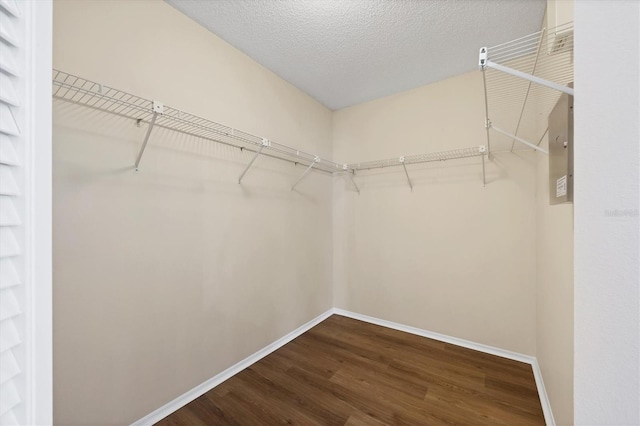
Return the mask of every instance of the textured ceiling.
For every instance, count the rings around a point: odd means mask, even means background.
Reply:
[[[477,69],[478,47],[498,44],[540,30],[547,0],[217,0],[165,0],[170,4],[280,76],[333,110],[396,93]]]

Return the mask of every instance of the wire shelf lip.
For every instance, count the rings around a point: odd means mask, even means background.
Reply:
[[[544,29],[519,38],[513,39],[507,42],[502,43],[492,46],[488,47],[488,51],[498,51],[505,47],[511,47],[522,44],[526,42],[535,43],[544,33],[556,35],[557,34],[568,33],[573,32],[574,26],[573,21],[558,25],[554,27]]]
[[[487,48],[488,60],[524,70],[530,63],[531,58],[541,54],[546,57],[543,61],[551,66],[557,65],[557,62],[563,63],[562,58],[555,57],[558,53],[573,51],[574,41],[573,23],[568,23],[553,28],[543,29],[538,32],[513,41],[496,46]]]

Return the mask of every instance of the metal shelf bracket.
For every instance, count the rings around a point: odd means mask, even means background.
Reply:
[[[160,102],[153,101],[152,107],[153,113],[149,126],[136,160],[135,165],[135,171],[138,171],[140,162],[150,137],[152,131],[155,125],[158,115],[164,114],[164,104]],[[99,90],[102,91],[102,86],[100,86]]]
[[[310,172],[314,165],[315,165],[321,161],[319,157],[315,156],[313,161],[308,167],[305,171],[294,184],[291,188],[292,192],[295,188],[304,177]]]
[[[528,141],[510,133],[503,130],[494,126],[489,122],[489,128],[498,133],[502,134],[511,138],[535,150],[543,153],[548,154],[548,151],[535,144]]]
[[[488,59],[488,51],[487,47],[481,47],[479,51],[479,68],[484,69],[486,65],[486,63]]]
[[[488,153],[487,146],[481,144],[478,148],[479,152],[483,155],[481,155],[482,159],[482,173],[483,187],[487,186],[486,185],[485,163],[485,156]]]
[[[574,89],[534,75],[520,71],[516,69],[499,64],[492,61],[488,58],[488,51],[487,47],[481,47],[479,54],[479,66],[484,71],[488,67],[529,81],[535,83],[566,93],[572,96],[574,95]]]
[[[271,146],[271,142],[267,139],[266,138],[262,138],[262,143],[260,147],[255,153],[254,155],[240,176],[238,180],[238,184],[241,184],[241,181],[255,161],[265,147],[269,147]]]
[[[355,171],[356,170],[351,171],[350,172],[347,164],[343,164],[342,166],[342,170],[347,173],[347,174],[351,181],[357,193],[360,195],[360,190],[354,179]]]
[[[513,75],[538,84],[549,87],[556,90],[566,93],[572,96],[574,95],[574,89],[570,87],[564,86],[556,83],[524,72],[487,60],[485,65],[502,72]]]
[[[400,158],[399,156],[399,161],[402,165],[406,176],[407,178],[408,183],[410,187],[411,191],[413,191],[413,185],[407,170],[405,162],[405,158],[406,157],[402,156]]]
[[[360,190],[358,186],[355,181],[353,173],[349,173],[349,176],[352,183],[358,194],[359,196],[360,194]]]

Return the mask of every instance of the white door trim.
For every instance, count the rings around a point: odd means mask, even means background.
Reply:
[[[51,90],[53,5],[51,0],[22,2],[26,34],[25,47],[26,88],[25,105],[25,177],[26,273],[26,312],[27,317],[26,344],[28,364],[26,368],[27,388],[25,397],[27,424],[47,425],[53,423],[52,306],[52,109]]]

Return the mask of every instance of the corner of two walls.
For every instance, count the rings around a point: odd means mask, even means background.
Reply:
[[[334,301],[336,307],[537,357],[556,424],[573,425],[573,204],[549,206],[548,155],[521,151],[513,153],[495,153],[487,165],[487,187],[480,187],[477,165],[465,160],[408,167],[415,187],[411,193],[402,168],[362,172],[356,178],[361,191],[359,196],[347,178],[336,178],[334,185]],[[475,72],[335,112],[333,118],[333,147],[336,158],[349,162],[373,160],[485,144],[481,73]],[[554,20],[562,23],[572,20],[573,0],[548,0]],[[544,133],[547,119],[537,111],[528,111],[531,121],[523,130],[534,140]]]
[[[529,355],[535,355],[535,157],[531,152],[495,153],[486,164],[487,184],[483,188],[481,158],[475,158],[407,166],[414,187],[412,192],[402,168],[385,168],[359,173],[355,178],[361,190],[359,196],[347,177],[334,178],[334,294],[336,307]],[[336,111],[333,118],[334,157],[347,162],[366,161],[485,145],[483,75],[476,71],[395,95]]]
[[[359,173],[355,178],[362,192],[358,195],[348,178],[334,178],[334,299],[336,307],[537,357],[557,424],[573,424],[573,204],[549,206],[548,156],[530,151],[495,152],[487,165],[487,186],[482,188],[479,158],[407,167],[415,186],[412,192],[401,167]],[[333,112],[334,154],[343,161],[365,161],[486,144],[481,72],[473,72],[396,95]],[[546,118],[536,111],[525,129],[533,140],[545,133]]]
[[[542,374],[556,424],[561,425],[569,425],[573,424],[573,283],[573,203],[549,205],[549,168],[548,157],[541,155],[537,163],[536,242],[536,355]],[[543,144],[548,145],[548,137]]]
[[[549,159],[547,155],[540,155],[537,162],[536,181],[536,355],[556,424],[561,425],[572,425],[574,420],[573,411],[574,315],[573,245],[574,241],[573,220],[573,203],[550,205],[549,188]],[[573,21],[573,0],[547,0],[547,9],[542,26],[547,28]],[[538,133],[543,133],[547,127],[547,117],[538,116]],[[548,148],[548,135],[544,139],[542,145]]]

